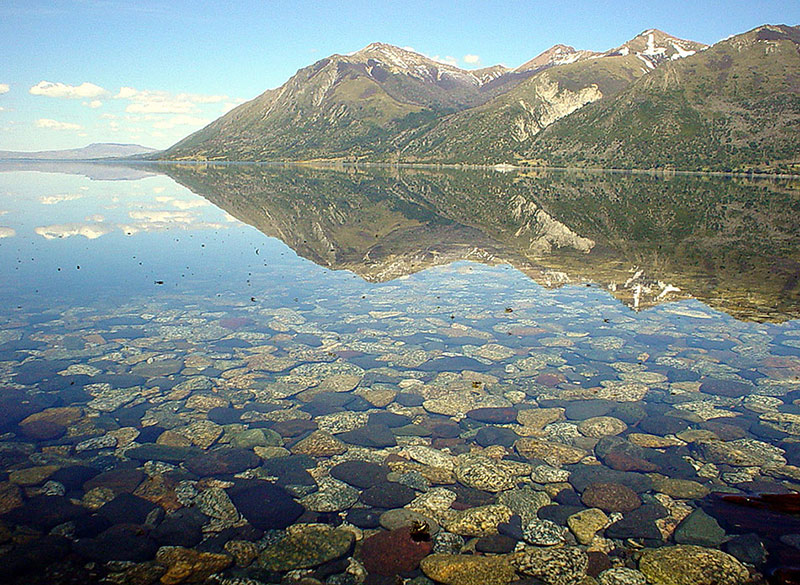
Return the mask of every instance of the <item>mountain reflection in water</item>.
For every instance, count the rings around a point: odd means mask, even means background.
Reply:
[[[368,281],[381,282],[462,259],[494,264],[508,263],[546,287],[585,282],[599,283],[626,304],[639,310],[666,301],[694,297],[741,320],[780,322],[800,315],[800,231],[795,223],[800,209],[798,182],[711,177],[662,176],[566,172],[529,172],[501,174],[490,170],[465,172],[398,168],[370,170],[244,165],[163,165],[160,170],[236,218],[289,245],[299,255],[325,267],[350,270]]]

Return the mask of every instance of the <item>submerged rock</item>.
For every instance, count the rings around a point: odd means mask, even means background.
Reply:
[[[639,562],[639,569],[653,585],[741,585],[749,579],[749,570],[732,556],[719,550],[709,549],[691,545],[678,545],[645,551]]]

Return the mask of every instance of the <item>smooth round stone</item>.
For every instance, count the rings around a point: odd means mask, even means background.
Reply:
[[[330,475],[334,478],[359,488],[368,488],[386,481],[387,475],[389,471],[386,467],[370,462],[364,461],[353,460],[340,463],[330,469]]]
[[[740,562],[754,565],[758,567],[762,566],[767,560],[767,552],[760,538],[755,534],[751,533],[734,537],[725,544],[725,552],[737,558]]]
[[[508,507],[501,504],[492,504],[494,505],[481,506],[454,513],[451,517],[446,519],[444,526],[447,531],[464,536],[484,536],[498,533],[497,527],[500,523],[507,522],[513,513]]]
[[[22,433],[29,439],[37,441],[45,441],[59,439],[65,434],[67,430],[66,426],[50,420],[37,420],[20,426]]]
[[[427,524],[432,535],[439,532],[439,525],[432,519],[417,512],[404,508],[400,508],[387,511],[381,514],[379,520],[381,527],[387,530],[393,530],[414,525],[415,523],[422,524]]]
[[[127,493],[122,493],[96,510],[99,515],[105,518],[110,522],[117,524],[145,524],[150,514],[155,511],[163,511],[160,507],[149,501]]]
[[[512,563],[520,573],[537,578],[547,585],[565,585],[578,582],[586,573],[588,565],[588,556],[581,548],[567,546],[552,548],[526,547],[524,551],[516,553],[512,556]]]
[[[525,525],[523,529],[523,539],[530,544],[541,546],[554,546],[564,542],[566,532],[565,528],[551,521],[538,519],[530,522]]]
[[[115,494],[124,493],[132,493],[141,484],[145,477],[144,473],[137,469],[118,469],[102,473],[95,476],[83,484],[83,489],[87,492],[98,487],[111,489]]]
[[[360,528],[367,529],[378,528],[380,525],[380,517],[382,512],[368,508],[355,508],[348,511],[346,517],[346,521]]]
[[[578,430],[587,437],[598,438],[606,436],[617,435],[623,432],[627,429],[627,425],[622,421],[616,418],[608,416],[602,416],[600,417],[594,417],[583,420],[578,424]]]
[[[318,427],[317,423],[310,420],[300,419],[289,419],[291,420],[279,421],[273,424],[271,428],[282,436],[288,438],[298,437],[306,433],[315,431]]]
[[[670,416],[656,415],[647,417],[637,423],[639,430],[644,433],[662,436],[676,434],[688,428],[690,424],[685,420]]]
[[[386,411],[371,412],[368,419],[368,426],[373,425],[384,425],[393,428],[401,427],[410,424],[412,421],[411,417]]]
[[[538,518],[537,512],[543,507],[549,505],[551,501],[546,492],[534,490],[531,486],[521,486],[498,494],[497,502],[506,506],[525,523],[532,521]]]
[[[658,492],[668,495],[673,498],[680,499],[700,499],[708,495],[709,489],[704,485],[694,481],[674,478],[668,478],[654,474],[651,476],[653,483],[653,489]]]
[[[717,547],[724,542],[726,536],[725,532],[720,526],[715,519],[710,516],[701,509],[696,509],[688,516],[682,520],[675,530],[673,536],[676,543],[681,544],[695,545],[707,547]]]
[[[369,424],[367,426],[338,434],[336,438],[347,443],[369,448],[380,449],[389,447],[393,447],[397,445],[396,439],[389,426],[382,424]]]
[[[476,421],[492,424],[506,424],[516,422],[517,418],[517,410],[511,407],[488,407],[484,408],[479,408],[468,411],[465,415],[469,418]]]
[[[504,585],[511,582],[515,575],[514,567],[503,557],[494,556],[433,554],[422,559],[420,566],[425,575],[436,582],[446,585],[485,585],[490,583],[494,585]]]
[[[308,455],[314,457],[328,457],[342,454],[347,451],[347,447],[337,438],[325,431],[315,431],[308,436],[294,444],[290,449],[292,453]]]
[[[276,432],[270,429],[249,429],[233,434],[230,438],[230,442],[233,447],[244,449],[253,449],[256,447],[267,447],[271,446],[276,447],[282,446],[283,442],[282,437]]]
[[[404,392],[399,394],[395,397],[395,402],[403,406],[408,407],[418,407],[423,405],[424,399],[421,395],[413,393]]]
[[[479,552],[494,554],[506,554],[512,552],[516,546],[518,540],[504,534],[499,534],[480,537],[476,543],[475,549]]]
[[[602,572],[598,577],[598,581],[599,585],[646,585],[647,580],[644,574],[638,571],[624,567],[612,568]]]
[[[647,412],[642,406],[637,403],[620,403],[609,414],[614,417],[619,419],[629,425],[634,425],[636,424],[647,416]]]
[[[383,482],[375,485],[363,491],[360,496],[361,501],[365,504],[370,506],[390,509],[401,508],[412,501],[416,496],[416,491],[402,484],[391,482]]]
[[[304,511],[303,507],[295,501],[286,490],[279,486],[263,481],[247,481],[236,485],[228,491],[229,498],[239,512],[254,527],[262,530],[283,529],[295,522]]]
[[[501,427],[486,426],[479,429],[475,437],[475,442],[479,445],[485,447],[489,447],[493,445],[500,445],[506,447],[512,447],[519,437],[513,430]]]
[[[221,572],[233,563],[233,558],[227,554],[220,554],[179,547],[164,546],[158,549],[156,556],[156,562],[160,565],[167,567],[167,572],[161,577],[160,582],[165,585],[172,585],[183,582],[190,583],[206,583],[209,577],[213,574]]]
[[[459,482],[469,487],[488,492],[499,492],[514,488],[515,483],[514,477],[509,471],[488,457],[478,455],[476,456],[467,456],[459,457],[459,462],[455,469],[455,475]]]
[[[99,474],[100,470],[96,468],[82,465],[75,465],[62,468],[57,471],[50,476],[50,481],[55,481],[63,485],[68,492],[80,488],[91,479]]]
[[[565,408],[564,414],[567,419],[575,421],[580,421],[597,417],[605,416],[613,410],[616,405],[614,402],[602,400],[587,400],[583,401],[572,401],[567,404]]]
[[[139,526],[122,524],[112,527],[100,534],[95,538],[79,540],[73,544],[73,549],[77,554],[97,562],[124,561],[140,562],[152,559],[156,554],[158,546]]]
[[[535,430],[541,430],[547,425],[561,419],[564,413],[564,408],[535,408],[533,409],[525,409],[517,411],[517,421],[525,427]]]
[[[35,486],[43,483],[55,473],[60,468],[55,465],[45,465],[41,466],[31,467],[19,470],[12,471],[9,475],[9,481],[20,486]]]
[[[233,475],[261,465],[261,460],[253,451],[242,449],[224,447],[196,455],[186,460],[184,464],[189,471],[201,477],[206,477],[218,475]]]
[[[88,513],[87,509],[72,503],[68,498],[57,496],[35,496],[25,501],[23,505],[15,508],[6,513],[3,518],[12,524],[18,524],[48,530],[62,523],[78,519]]]
[[[431,552],[433,545],[429,531],[420,526],[414,527],[407,526],[387,532],[380,532],[365,539],[360,549],[360,560],[369,574],[391,576],[412,571],[418,568],[420,561]]]
[[[334,479],[329,476],[318,481],[318,491],[304,497],[300,500],[303,506],[312,511],[319,512],[336,512],[345,510],[353,506],[358,500],[359,494],[357,490],[347,484]]]
[[[168,445],[153,443],[148,443],[128,449],[125,452],[126,457],[140,461],[161,461],[169,463],[179,463],[201,453],[199,449],[191,447],[172,446]]]
[[[656,504],[647,504],[633,511],[626,513],[622,519],[612,524],[607,528],[605,533],[608,538],[624,539],[629,538],[657,540],[662,541],[663,537],[655,521],[668,515],[667,511],[660,505]]]
[[[576,505],[562,504],[559,505],[553,504],[542,507],[537,513],[538,517],[543,520],[549,520],[561,526],[567,526],[569,517],[586,509],[583,505],[574,506]]]
[[[515,443],[515,447],[518,453],[527,459],[541,459],[554,464],[572,464],[577,463],[587,455],[587,451],[561,443],[553,442],[526,437],[520,439]]]
[[[646,475],[634,472],[626,472],[618,471],[601,466],[577,465],[565,467],[570,471],[569,483],[578,491],[582,492],[589,484],[597,482],[604,483],[617,483],[625,485],[638,493],[646,492],[652,490],[652,480]]]
[[[545,464],[533,466],[531,478],[535,483],[545,484],[554,483],[562,483],[568,481],[570,474],[569,470],[556,468]]]
[[[583,493],[581,498],[583,503],[590,508],[598,508],[606,512],[629,512],[641,506],[641,501],[639,497],[635,492],[625,485],[612,483],[592,483],[587,486]]]
[[[595,537],[596,533],[606,527],[609,522],[609,518],[602,510],[595,508],[590,508],[571,515],[567,518],[567,525],[580,544],[589,545]]]
[[[315,567],[346,556],[351,552],[354,542],[354,534],[350,531],[335,528],[322,524],[301,524],[290,527],[284,538],[267,547],[259,556],[259,565],[267,570],[279,572]]]
[[[180,509],[168,515],[155,529],[150,532],[150,536],[160,545],[193,547],[200,543],[203,538],[202,528],[210,519],[194,507]]]
[[[639,562],[639,569],[652,585],[743,585],[749,578],[749,570],[733,557],[721,551],[689,545],[678,545],[671,547],[665,547],[645,551]]]
[[[754,385],[734,380],[712,379],[705,379],[700,386],[700,391],[704,393],[713,395],[733,398],[737,398],[749,395],[754,391]]]

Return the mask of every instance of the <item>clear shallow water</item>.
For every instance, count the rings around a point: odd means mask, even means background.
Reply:
[[[0,267],[0,373],[2,412],[0,531],[8,581],[129,580],[145,569],[160,579],[193,554],[221,574],[277,582],[295,569],[332,583],[359,582],[361,573],[418,576],[419,568],[394,564],[389,550],[456,553],[473,537],[483,551],[565,545],[582,574],[606,563],[638,569],[640,548],[687,543],[736,552],[740,533],[756,532],[771,556],[758,570],[794,565],[793,520],[781,512],[723,502],[708,493],[760,494],[793,492],[799,479],[800,325],[796,318],[797,238],[793,220],[798,197],[789,184],[602,176],[499,176],[493,173],[352,172],[270,167],[171,167],[143,170],[67,167],[74,174],[15,171],[0,173]],[[394,531],[399,508],[423,514],[432,542]],[[502,557],[501,566],[542,578],[550,561]],[[606,515],[587,538],[590,522],[567,518],[591,507]],[[321,557],[319,540],[341,544]]]

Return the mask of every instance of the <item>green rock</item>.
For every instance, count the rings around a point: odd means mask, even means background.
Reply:
[[[749,573],[745,566],[732,556],[718,550],[689,545],[678,545],[673,547],[665,547],[645,552],[639,562],[639,569],[652,585],[741,585],[749,579]]]
[[[276,543],[269,546],[262,552],[259,558],[260,565],[267,570],[279,572],[315,567],[348,555],[352,550],[354,542],[354,534],[348,531],[334,528],[321,524],[299,524],[288,528],[286,537]]]
[[[725,532],[720,526],[714,518],[710,516],[701,509],[697,509],[684,519],[677,527],[674,533],[674,539],[676,543],[709,547],[715,547],[721,544],[725,540],[726,536]]]

